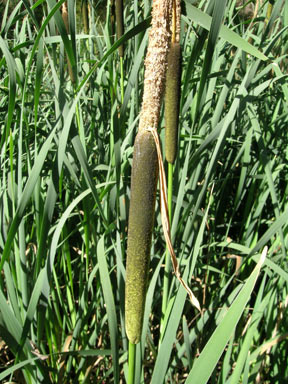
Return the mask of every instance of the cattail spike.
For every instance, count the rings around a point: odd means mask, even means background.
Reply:
[[[123,33],[124,35],[124,30],[123,11],[123,0],[116,0],[116,30],[117,40],[122,37]],[[123,44],[118,48],[119,56],[122,57],[124,56],[124,48]]]
[[[144,88],[142,108],[141,111],[139,127],[139,131],[145,130],[148,127],[158,127],[163,92],[164,92],[167,63],[167,56],[169,48],[171,33],[170,27],[172,3],[172,0],[153,0],[152,19],[152,27],[149,33],[149,42],[145,62]]]
[[[141,335],[147,285],[150,256],[151,240],[154,223],[154,216],[156,193],[158,174],[158,166],[157,151],[152,134],[148,130],[137,134],[134,145],[131,187],[131,198],[129,215],[128,236],[128,242],[126,268],[126,291],[125,293],[126,331],[129,341],[134,344],[140,341]]]
[[[178,135],[179,113],[180,92],[181,72],[181,47],[179,43],[171,43],[170,50],[168,56],[168,65],[166,77],[165,107],[165,123],[166,127],[165,132],[165,153],[166,159],[169,163],[173,164],[176,158],[178,143]]]
[[[140,116],[139,129],[134,146],[131,187],[131,196],[128,232],[128,244],[126,266],[125,318],[127,335],[130,343],[139,343],[141,336],[150,258],[151,239],[154,222],[155,201],[158,173],[157,151],[153,136],[148,128],[157,129],[160,114],[162,97],[164,89],[167,61],[167,57],[171,34],[170,27],[172,0],[153,0],[152,27],[149,34],[149,41],[145,63],[143,102]]]

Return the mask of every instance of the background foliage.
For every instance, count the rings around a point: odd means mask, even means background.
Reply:
[[[68,0],[69,36],[60,13],[63,1],[13,2],[2,6],[2,19],[0,31],[0,128],[1,132],[0,231],[0,337],[1,380],[30,383],[124,382],[127,374],[127,342],[124,326],[125,257],[130,189],[130,175],[133,146],[140,111],[144,69],[143,64],[150,18],[150,1],[125,3],[124,99],[121,103],[120,72],[112,5],[101,1],[89,2],[90,28],[84,33],[81,10],[86,4]],[[164,253],[165,249],[158,203],[152,250],[151,270],[146,303],[142,341],[137,347],[136,382],[167,383],[191,383],[197,376],[197,383],[282,383],[288,380],[287,355],[287,218],[287,155],[288,90],[287,86],[288,2],[277,0],[273,6],[266,0],[254,2],[218,1],[217,5],[224,15],[221,29],[222,18],[213,9],[214,2],[185,0],[183,4],[182,31],[183,65],[181,87],[180,130],[178,158],[174,169],[172,237],[183,275],[187,279],[203,309],[202,317],[190,304],[183,289],[171,273],[168,310],[165,315],[163,338],[159,340]],[[258,270],[253,270],[264,245],[268,245],[268,255],[258,278]],[[163,118],[159,133],[163,141],[165,123]]]

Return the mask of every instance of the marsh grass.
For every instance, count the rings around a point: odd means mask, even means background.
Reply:
[[[150,19],[150,1],[125,3],[124,18],[125,33],[118,42],[112,33],[109,2],[105,18],[99,18],[101,3],[90,3],[90,35],[85,34],[74,1],[68,1],[69,36],[66,30],[60,11],[64,1],[37,2],[32,6],[25,0],[15,4],[7,0],[0,27],[0,162],[0,255],[0,380],[32,383],[125,382],[128,376],[128,349],[124,315],[125,259],[133,145],[138,126],[143,87],[143,62]],[[158,202],[156,206],[152,254],[141,341],[136,347],[135,382],[168,383],[194,382],[199,372],[197,383],[246,383],[287,381],[287,224],[288,218],[287,195],[287,94],[288,2],[277,0],[271,9],[268,1],[261,1],[255,20],[244,18],[233,0],[223,1],[223,20],[215,16],[212,2],[186,0],[181,22],[182,72],[178,155],[173,174],[173,218],[171,231],[183,278],[188,282],[203,309],[202,317],[191,305],[185,292],[172,274],[160,348],[159,342],[165,247]],[[125,43],[123,65],[125,95],[122,102],[117,48]],[[65,57],[69,59],[75,78],[75,86],[70,82]],[[258,262],[266,244],[269,252],[261,269]],[[208,39],[214,43],[206,65]],[[235,264],[240,258],[242,267],[235,275]],[[164,140],[164,122],[161,118],[160,136]],[[226,339],[221,338],[224,325]],[[213,29],[219,36],[211,36]]]

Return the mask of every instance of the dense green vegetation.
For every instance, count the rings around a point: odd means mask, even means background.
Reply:
[[[138,127],[143,89],[144,60],[150,22],[151,1],[124,2],[124,36],[117,41],[112,2],[89,2],[89,29],[84,22],[88,16],[74,0],[67,2],[69,35],[61,14],[64,1],[12,2],[7,1],[1,7],[0,38],[0,256],[0,382],[26,383],[125,383],[128,375],[128,346],[124,318],[127,233],[133,146]],[[163,234],[157,193],[148,287],[141,341],[136,347],[135,383],[284,383],[288,381],[287,350],[287,321],[288,175],[288,85],[288,2],[283,0],[248,2],[247,7],[237,0],[218,0],[202,1],[185,0],[182,5],[181,31],[182,61],[179,143],[173,174],[171,234],[181,273],[201,305],[202,313],[192,306],[186,292],[171,271],[169,278],[167,307],[161,321],[162,297],[166,246]],[[165,121],[162,117],[159,130],[163,153],[165,138]],[[118,46],[124,46],[123,61],[119,57]]]

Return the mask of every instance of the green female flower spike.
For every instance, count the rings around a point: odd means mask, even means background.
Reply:
[[[169,163],[173,164],[176,158],[177,153],[178,141],[179,108],[180,96],[181,67],[181,48],[180,43],[172,42],[170,48],[168,56],[168,65],[166,77],[165,106],[165,153],[166,159]]]
[[[123,12],[123,0],[117,0],[115,1],[116,9],[116,30],[117,40],[121,38],[122,37],[124,33],[124,29]],[[124,56],[124,49],[123,44],[118,48],[119,56],[122,57]]]
[[[125,315],[126,323],[126,331],[129,341],[134,344],[139,343],[141,336],[147,285],[150,257],[151,240],[154,223],[154,216],[156,193],[158,174],[158,163],[156,146],[152,135],[149,131],[145,130],[137,134],[134,145],[131,187],[131,198],[129,215],[127,256],[126,269]]]

